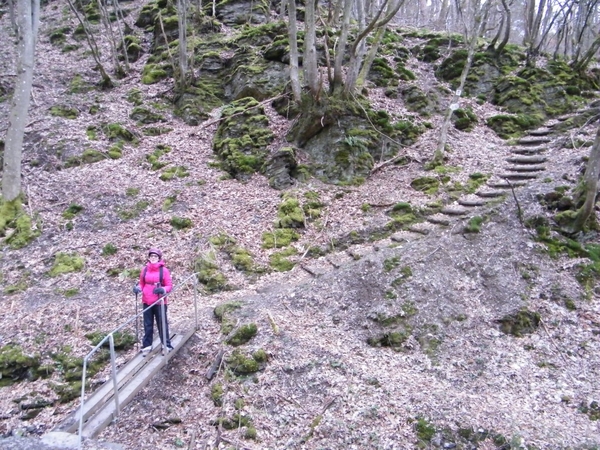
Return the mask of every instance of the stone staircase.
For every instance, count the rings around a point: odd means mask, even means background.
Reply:
[[[339,267],[350,260],[359,258],[393,243],[405,243],[420,238],[442,228],[450,229],[482,213],[483,209],[491,202],[495,202],[510,193],[512,189],[524,186],[533,180],[543,177],[549,157],[549,151],[554,140],[558,137],[554,127],[573,116],[569,115],[557,119],[555,124],[551,124],[529,132],[527,136],[523,137],[510,147],[503,166],[498,168],[496,173],[487,180],[485,184],[473,194],[467,194],[459,198],[453,203],[445,206],[437,213],[426,217],[425,221],[411,225],[407,230],[400,231],[394,234],[389,238],[373,243],[354,245],[343,251],[334,252],[320,258],[301,263],[300,267],[313,276],[317,276]],[[463,226],[454,228],[459,232],[463,230]]]

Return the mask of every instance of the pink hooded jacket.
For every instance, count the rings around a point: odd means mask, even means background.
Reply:
[[[139,284],[142,291],[142,300],[144,304],[150,305],[157,301],[161,296],[153,293],[154,289],[159,286],[160,276],[159,268],[163,266],[163,275],[162,286],[168,294],[172,289],[172,282],[169,270],[165,266],[164,260],[160,260],[159,262],[153,263],[148,262],[146,266],[141,271]],[[164,301],[167,305],[167,296]]]

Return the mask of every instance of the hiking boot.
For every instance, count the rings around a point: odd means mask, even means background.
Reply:
[[[151,352],[152,348],[153,347],[150,346],[142,348],[141,352],[143,357],[145,357]]]

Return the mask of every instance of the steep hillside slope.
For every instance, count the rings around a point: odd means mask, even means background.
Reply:
[[[131,288],[149,246],[162,247],[177,284],[195,271],[198,260],[212,259],[228,290],[212,294],[204,286],[197,337],[100,438],[120,443],[127,449],[178,448],[190,444],[259,449],[300,448],[414,448],[420,447],[505,448],[522,443],[530,448],[594,448],[600,440],[597,420],[600,304],[593,286],[586,292],[574,277],[587,259],[549,258],[544,247],[516,218],[520,207],[525,219],[546,214],[538,196],[577,181],[593,130],[588,127],[552,139],[543,173],[516,191],[517,204],[509,189],[494,201],[469,209],[456,200],[474,199],[477,188],[493,193],[502,182],[511,148],[484,124],[484,119],[502,112],[490,104],[464,99],[480,120],[472,132],[450,130],[448,159],[438,173],[422,169],[436,147],[441,116],[422,118],[431,125],[415,144],[404,149],[404,164],[384,166],[359,186],[331,186],[312,178],[289,189],[302,203],[317,198],[321,211],[292,242],[291,271],[275,272],[272,255],[282,249],[265,248],[263,234],[273,231],[282,197],[260,174],[243,183],[228,178],[216,166],[211,144],[218,123],[212,118],[195,127],[177,120],[165,95],[172,87],[169,81],[149,85],[139,84],[147,54],[133,65],[131,74],[107,92],[93,87],[99,77],[83,43],[67,37],[78,49],[69,52],[50,42],[51,32],[66,25],[77,26],[62,0],[45,7],[41,29],[33,97],[24,158],[24,185],[28,211],[39,219],[40,237],[23,249],[4,247],[0,259],[3,316],[0,346],[16,344],[56,368],[51,377],[0,388],[0,433],[39,434],[49,430],[76,406],[76,401],[60,404],[58,388],[66,383],[53,355],[83,356],[91,348],[86,333],[110,331],[136,311]],[[219,304],[239,300],[241,308],[231,313],[234,324],[257,323],[259,334],[239,351],[244,355],[263,349],[269,360],[254,376],[239,377],[227,366],[209,383],[203,375],[219,350],[223,336],[212,310]],[[543,319],[533,333],[519,338],[501,331],[503,319],[525,307]],[[133,117],[132,95],[161,113],[164,134],[151,137]],[[122,144],[121,157],[88,163],[81,159],[85,148],[107,153],[117,143],[108,124],[120,124],[136,138]],[[374,106],[400,117],[408,112],[403,100],[386,97],[384,88],[369,87],[369,98]],[[175,293],[170,311],[174,328],[190,318],[193,308],[189,288]],[[407,63],[425,92],[439,86],[431,66],[410,57]],[[269,148],[273,152],[288,144],[283,136],[291,123],[264,104],[276,139]],[[51,276],[50,272],[60,252],[84,258],[83,270]],[[254,271],[239,270],[224,240],[250,252]],[[21,408],[36,398],[50,403],[34,417],[27,417]],[[157,160],[189,175],[164,181]],[[414,180],[437,179],[438,190],[416,190]],[[0,19],[0,42],[11,42],[7,14]],[[8,101],[0,102],[0,129],[6,130]],[[57,116],[56,105],[78,111],[74,119]],[[0,57],[4,68],[14,67],[11,46]],[[481,218],[479,234],[463,232],[476,217]],[[405,230],[390,233],[389,222],[407,220]],[[132,25],[142,5],[132,1],[128,19]],[[407,214],[440,211],[412,222]],[[95,384],[108,378],[107,369],[96,375]],[[487,185],[465,188],[480,179]],[[136,350],[122,353],[120,364]],[[226,346],[228,359],[235,350]],[[598,242],[594,233],[587,242]]]

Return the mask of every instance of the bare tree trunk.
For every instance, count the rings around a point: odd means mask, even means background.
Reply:
[[[282,0],[282,11],[285,7],[285,4],[288,4],[289,19],[288,30],[288,35],[290,50],[290,78],[293,97],[295,102],[300,102],[301,98],[301,89],[299,79],[299,66],[298,61],[299,57],[298,53],[297,34],[296,5],[295,0]]]
[[[10,21],[12,29],[16,32],[17,30],[17,24],[15,14],[15,7],[14,0],[8,0],[9,13]]]
[[[571,233],[576,233],[582,231],[585,224],[593,212],[597,194],[598,179],[600,171],[600,127],[599,125],[594,143],[590,152],[589,158],[584,177],[585,201],[583,205],[578,211],[573,224],[568,231]]]
[[[113,32],[112,25],[110,21],[109,14],[105,4],[103,0],[97,0],[98,8],[99,9],[102,23],[108,35],[108,39],[110,43],[111,53],[113,60],[114,72],[117,76],[117,78],[121,78],[125,76],[125,71],[121,67],[119,60],[116,40]]]
[[[17,81],[11,103],[11,108],[9,118],[9,124],[6,136],[4,155],[2,183],[2,193],[4,201],[11,202],[17,199],[21,192],[21,171],[22,149],[32,88],[34,63],[35,63],[35,49],[39,20],[39,12],[40,4],[39,0],[18,0],[17,7],[18,42]]]
[[[313,96],[317,96],[320,89],[320,85],[318,75],[316,48],[316,23],[315,0],[309,0],[306,2],[305,13],[305,27],[304,50],[303,61],[305,82]]]
[[[487,13],[490,6],[488,2],[477,11],[476,10],[470,38],[469,42],[467,59],[463,68],[460,79],[459,87],[455,92],[449,106],[441,129],[437,147],[433,159],[428,165],[434,167],[441,164],[445,155],[445,148],[447,141],[448,130],[453,112],[459,107],[459,101],[463,91],[467,76],[472,65],[473,59],[477,45],[478,39],[481,33],[481,26],[484,21],[483,19]],[[465,32],[465,36],[469,33]]]
[[[78,21],[82,27],[84,31],[90,50],[100,72],[102,79],[102,86],[105,88],[111,88],[114,86],[112,81],[110,77],[104,68],[100,59],[100,53],[93,35],[89,27],[89,25],[86,19],[81,17],[79,13],[76,9],[72,1],[73,0],[67,0],[70,8],[75,15]]]
[[[511,25],[512,27],[511,11],[509,6],[506,2],[506,0],[501,0],[502,5],[504,10],[504,17],[506,18],[505,23],[505,31],[504,36],[502,41],[498,47],[495,51],[496,56],[499,57],[502,53],[503,50],[510,39]]]
[[[177,0],[178,21],[179,47],[179,89],[182,94],[185,92],[187,85],[188,59],[187,52],[187,4],[186,0]],[[166,43],[167,47],[168,43]]]
[[[330,87],[331,92],[335,93],[342,89],[343,89],[343,82],[344,78],[342,66],[348,38],[352,5],[352,0],[345,0],[344,5],[344,9],[341,28],[340,38],[339,38],[335,54],[333,79],[333,83]]]

